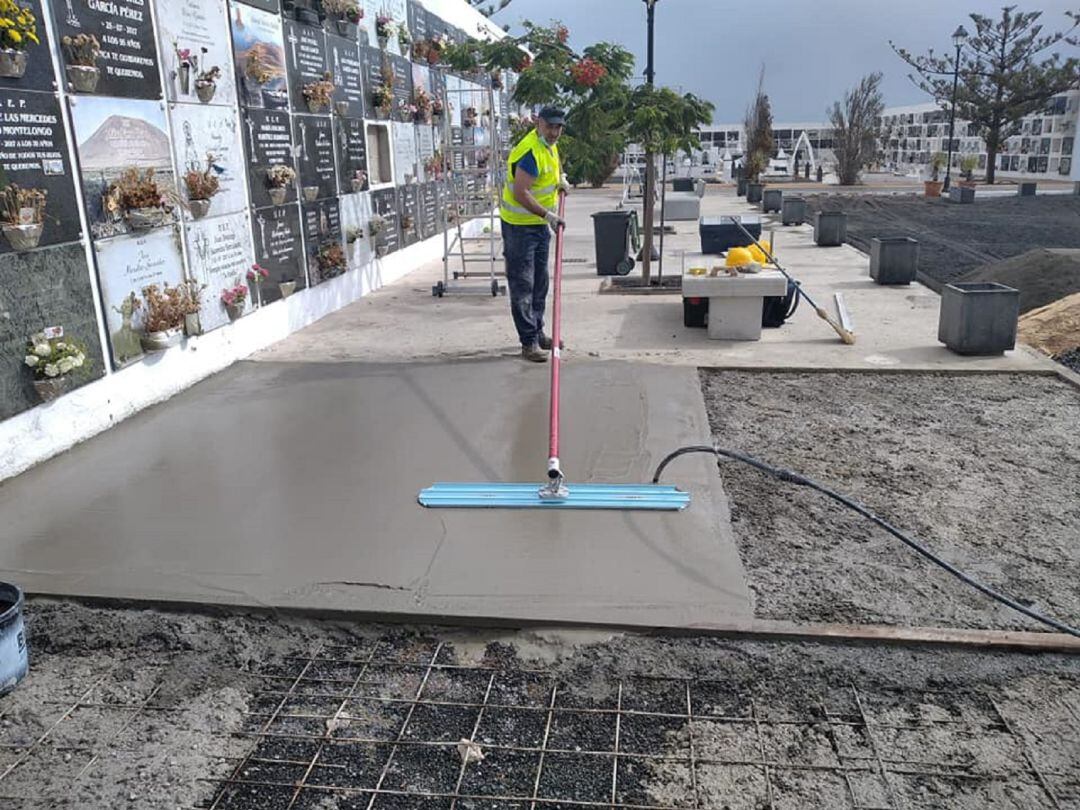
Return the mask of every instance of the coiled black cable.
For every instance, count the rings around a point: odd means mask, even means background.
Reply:
[[[859,513],[901,541],[923,557],[987,596],[1038,622],[1080,639],[1080,630],[1025,606],[1014,599],[973,578],[938,556],[925,546],[850,498],[796,472],[772,466],[750,456],[734,451],[711,446],[698,445],[679,448],[665,457],[658,466],[651,482],[657,484],[667,465],[684,454],[705,453],[734,460],[748,465],[768,475],[783,481],[813,489]]]

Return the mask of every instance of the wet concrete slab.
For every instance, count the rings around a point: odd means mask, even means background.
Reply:
[[[0,487],[0,576],[38,593],[322,610],[432,618],[495,619],[528,622],[562,621],[684,626],[750,616],[750,602],[714,460],[706,456],[685,456],[669,468],[670,481],[691,492],[693,504],[683,513],[425,510],[415,503],[418,490],[436,481],[540,481],[545,474],[548,370],[513,358],[446,364],[242,363]],[[648,480],[663,454],[679,446],[711,441],[695,368],[587,360],[564,365],[563,465],[570,481],[641,483]]]

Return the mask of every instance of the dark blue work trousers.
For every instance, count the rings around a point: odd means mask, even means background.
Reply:
[[[501,224],[507,277],[512,315],[522,346],[538,345],[543,332],[546,298],[549,287],[548,258],[550,239],[550,231],[548,225],[510,225],[503,220]]]

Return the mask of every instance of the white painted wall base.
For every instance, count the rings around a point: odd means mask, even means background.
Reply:
[[[150,355],[133,365],[80,388],[48,404],[42,404],[0,423],[0,481],[11,477],[86,440],[146,408],[171,397],[211,375],[279,341],[381,287],[398,280],[425,264],[443,257],[443,238],[440,234],[338,277],[256,310],[237,321],[202,336],[186,339],[181,345],[160,354]],[[480,234],[488,219],[469,221],[462,229],[468,237]]]

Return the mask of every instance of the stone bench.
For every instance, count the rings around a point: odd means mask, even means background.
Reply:
[[[768,296],[781,296],[787,293],[787,280],[779,271],[764,271],[756,274],[704,276],[684,275],[682,279],[682,298],[702,298],[708,300],[708,338],[718,340],[759,340],[761,335],[764,298]],[[722,263],[716,256],[687,256],[687,267],[705,267],[710,271],[713,266]]]
[[[697,221],[700,216],[701,197],[700,199],[695,192],[672,192],[665,195],[665,221]]]

